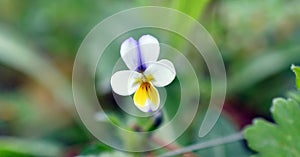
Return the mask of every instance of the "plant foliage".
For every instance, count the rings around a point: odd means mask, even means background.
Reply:
[[[264,157],[288,157],[296,157],[300,156],[300,134],[300,123],[299,119],[300,115],[299,98],[299,93],[294,93],[292,98],[286,99],[281,98],[277,98],[273,100],[273,104],[271,108],[271,112],[274,119],[276,123],[275,124],[262,119],[255,119],[254,124],[250,126],[245,129],[245,136],[248,142],[248,146],[259,153],[255,156]],[[296,73],[296,78],[298,87],[299,89],[299,83],[300,71],[299,67],[292,66],[292,70]]]

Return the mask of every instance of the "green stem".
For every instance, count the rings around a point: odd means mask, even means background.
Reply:
[[[211,147],[217,146],[225,144],[230,143],[244,139],[243,132],[239,132],[239,133],[234,134],[220,138],[211,140],[201,143],[199,143],[189,146],[176,150],[168,152],[159,156],[160,157],[166,157],[173,156],[186,153],[188,152],[192,152],[198,150]]]

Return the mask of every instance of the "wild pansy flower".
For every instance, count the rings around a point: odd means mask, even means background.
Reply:
[[[144,35],[137,41],[131,37],[123,42],[120,49],[120,53],[123,60],[129,69],[130,70],[125,70],[114,73],[111,79],[111,85],[114,92],[120,95],[125,96],[131,95],[135,93],[133,97],[134,103],[137,108],[144,112],[148,112],[155,111],[159,108],[160,101],[160,97],[158,92],[155,87],[163,87],[171,83],[174,79],[176,74],[174,66],[169,60],[164,59],[157,61],[160,52],[160,48],[158,40],[154,37],[150,35]]]

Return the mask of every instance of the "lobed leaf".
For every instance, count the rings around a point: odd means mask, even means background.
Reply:
[[[247,140],[249,147],[258,152],[258,156],[263,157],[271,157],[269,156],[278,157],[295,157],[300,156],[300,134],[299,136],[300,130],[300,121],[298,120],[300,116],[300,111],[299,104],[295,100],[291,99],[275,98],[272,105],[271,112],[276,124],[267,121],[262,119],[255,119],[254,124],[250,126],[245,129],[245,137]]]

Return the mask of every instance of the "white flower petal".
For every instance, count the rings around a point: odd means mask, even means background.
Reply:
[[[130,70],[138,70],[142,71],[146,68],[142,66],[146,66],[149,62],[153,62],[157,60],[158,58],[160,49],[158,40],[154,37],[150,35],[144,35],[137,41],[131,37],[124,41],[121,46],[120,51],[121,56],[123,60],[127,66]]]
[[[146,64],[150,62],[157,61],[157,60],[159,56],[160,48],[158,40],[154,37],[150,35],[142,35],[144,36],[140,37],[139,42],[138,41],[140,48],[141,56],[144,64]]]
[[[136,107],[143,112],[149,112],[150,111],[150,107],[149,103],[152,103],[147,99],[145,104],[141,105],[139,104],[135,104]]]
[[[159,104],[154,104],[149,100],[147,100],[147,101],[149,108],[148,112],[151,111],[152,112],[156,111],[159,107]],[[160,104],[160,100],[159,98],[159,102]]]
[[[125,96],[133,94],[136,91],[140,84],[137,80],[138,79],[142,77],[142,74],[139,73],[135,71],[127,70],[123,70],[125,71],[119,71],[113,74],[113,75],[111,78],[111,82],[112,90],[116,93],[120,95]]]
[[[144,73],[147,78],[150,79],[154,86],[159,87],[163,87],[171,83],[174,79],[176,75],[176,73],[173,63],[168,60],[164,59],[153,63],[148,66]]]
[[[136,40],[131,37],[132,38],[129,38],[123,42],[120,49],[120,53],[123,60],[127,66],[130,70],[135,70],[137,68],[138,64],[138,45]]]
[[[159,107],[159,104],[154,104],[148,99],[147,99],[145,104],[143,105],[135,104],[136,107],[143,112],[152,112],[156,111]]]

